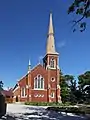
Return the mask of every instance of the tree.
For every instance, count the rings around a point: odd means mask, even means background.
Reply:
[[[60,76],[60,81],[61,93],[61,98],[63,103],[70,101],[69,100],[69,90],[67,82],[64,75],[61,73]]]
[[[4,82],[0,81],[0,92],[3,88],[3,83]]]
[[[61,88],[61,95],[62,101],[63,103],[67,102],[76,103],[77,102],[76,95],[77,88],[76,85],[76,80],[74,80],[74,76],[70,75],[64,75],[62,73],[60,78],[61,78],[60,82],[61,80],[60,84]]]
[[[77,96],[76,91],[77,91],[76,80],[75,81],[74,76],[70,75],[65,75],[65,78],[67,82],[69,90],[69,100],[73,105],[73,103],[77,103],[77,97],[76,94]]]
[[[77,15],[78,17],[79,15],[79,18],[75,20],[75,19],[71,22],[73,22],[73,27],[72,25],[73,31],[73,32],[76,31],[76,26],[79,26],[81,32],[83,32],[86,28],[86,22],[82,20],[84,20],[84,18],[89,18],[90,16],[90,0],[74,0],[74,1],[70,6],[68,10],[68,14],[73,13]]]
[[[82,97],[81,97],[83,101],[83,102],[90,103],[90,71],[86,71],[85,73],[78,76],[78,80],[79,88],[82,93]]]
[[[61,95],[62,101],[63,103],[68,102],[72,103],[70,104],[80,103],[81,102],[81,98],[82,94],[80,90],[79,91],[78,87],[76,83],[76,80],[75,80],[73,75],[65,75],[61,74],[61,81],[60,79],[61,83],[60,81],[61,91]]]

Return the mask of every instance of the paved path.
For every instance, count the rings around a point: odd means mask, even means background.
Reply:
[[[44,109],[47,107],[41,107],[29,106],[17,104],[8,104],[7,107],[7,112],[6,116],[2,117],[2,119],[0,119],[1,120],[87,120],[86,118],[78,116],[75,116],[71,114],[67,114],[67,116],[63,111],[62,113],[53,111],[48,111]]]

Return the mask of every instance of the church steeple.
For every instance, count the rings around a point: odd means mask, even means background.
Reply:
[[[49,29],[47,39],[46,53],[46,54],[44,58],[43,59],[43,65],[45,69],[57,69],[58,63],[59,52],[58,54],[55,49],[55,45],[54,32],[53,26],[52,13],[50,13],[49,24]]]
[[[53,26],[52,13],[50,13],[50,17],[49,20],[50,18],[49,23],[49,29],[47,39],[47,45],[46,54],[56,54],[55,46],[54,33]]]

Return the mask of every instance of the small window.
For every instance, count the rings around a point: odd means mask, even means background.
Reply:
[[[54,59],[53,57],[50,61],[50,67],[53,68],[54,68]]]
[[[53,91],[51,94],[51,98],[54,98],[55,97],[55,93]]]
[[[25,91],[25,87],[21,88],[21,96],[24,97],[25,97],[26,93]]]
[[[55,81],[55,77],[52,77],[51,80],[53,83]]]

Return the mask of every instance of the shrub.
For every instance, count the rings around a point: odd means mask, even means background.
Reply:
[[[40,106],[55,106],[53,107],[57,106],[55,107],[60,106],[69,106],[71,104],[68,102],[64,104],[62,103],[50,102],[51,103],[47,102],[25,102],[25,105],[29,105]]]

